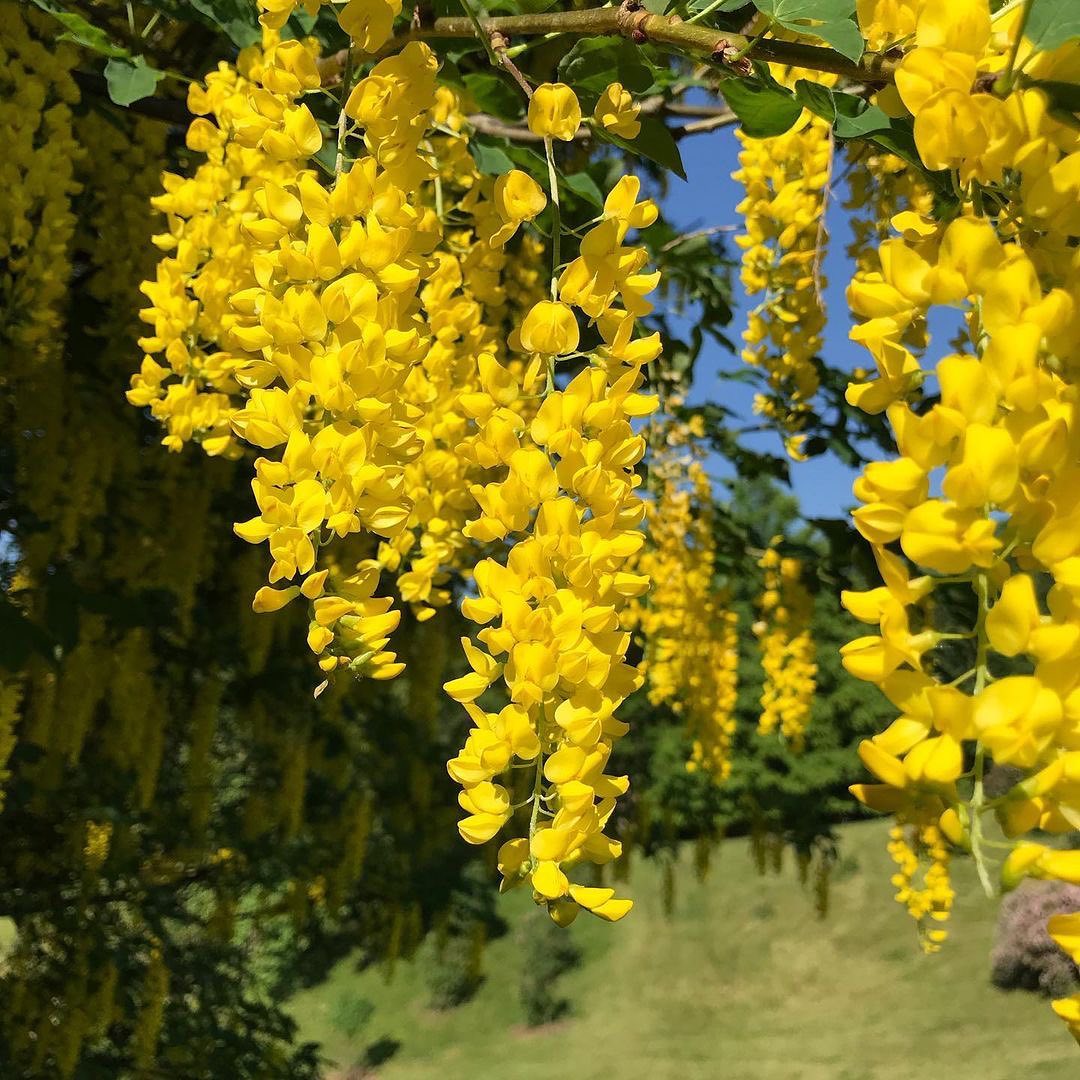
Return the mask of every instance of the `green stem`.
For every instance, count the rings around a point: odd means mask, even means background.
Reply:
[[[691,17],[685,20],[686,24],[691,24],[702,19],[724,4],[727,0],[714,0],[709,5]]]
[[[995,93],[1006,94],[1011,91],[1014,81],[1014,70],[1019,50],[1034,1],[1035,0],[1023,0],[1023,4],[1011,46],[1005,69],[994,84]]]
[[[561,207],[559,194],[558,175],[554,159],[553,144],[550,137],[545,137],[544,143],[548,172],[551,203],[553,215],[552,240],[552,264],[551,293],[553,301],[558,299],[558,269],[561,263]]]
[[[772,19],[766,19],[766,25],[757,33],[741,48],[731,57],[731,63],[734,63],[742,59],[755,47],[762,41],[764,37],[772,28]]]
[[[340,98],[339,114],[337,126],[337,150],[334,173],[335,179],[341,175],[344,167],[344,153],[347,135],[348,119],[345,110],[346,103],[349,97],[352,72],[352,56],[350,52],[347,57],[342,78],[342,86]]]
[[[471,4],[469,0],[461,0],[462,6],[466,13],[474,33],[483,45],[490,61],[493,65],[498,66],[499,62],[492,45],[491,38],[491,32],[485,29]]]
[[[528,833],[531,849],[531,841],[536,833],[542,797],[544,755],[543,751],[544,737],[544,708],[541,704],[539,711],[539,728],[538,735],[540,739],[540,748],[538,752],[536,763],[532,796],[532,808]]]
[[[986,864],[983,849],[982,814],[986,808],[984,787],[985,751],[981,741],[977,741],[974,768],[974,785],[970,804],[971,816],[971,849],[980,882],[987,896],[992,899],[995,893]],[[976,625],[977,649],[974,691],[976,698],[986,685],[988,674],[988,652],[989,644],[985,626],[988,610],[988,579],[986,572],[976,575],[975,586],[978,602],[978,612]]]

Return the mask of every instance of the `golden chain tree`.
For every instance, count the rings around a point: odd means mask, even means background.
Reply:
[[[949,860],[969,853],[989,895],[1031,876],[1080,883],[1080,853],[1045,839],[1074,832],[1080,808],[1080,422],[1077,417],[1080,202],[1080,30],[1068,0],[821,0],[790,16],[775,2],[675,5],[659,14],[634,1],[488,17],[469,0],[445,18],[389,0],[260,0],[259,21],[205,15],[240,45],[207,69],[177,70],[158,57],[191,55],[188,29],[163,6],[101,3],[40,5],[68,29],[51,50],[44,15],[0,5],[6,182],[0,202],[0,303],[12,364],[3,377],[21,525],[7,553],[11,617],[39,627],[56,611],[53,577],[66,558],[106,557],[112,581],[157,586],[175,597],[167,629],[88,608],[62,648],[29,649],[0,690],[0,759],[42,791],[55,790],[85,751],[132,773],[130,806],[151,815],[170,751],[183,744],[193,837],[216,813],[202,782],[220,723],[240,710],[261,750],[279,761],[278,806],[249,790],[249,830],[300,836],[310,775],[328,777],[341,798],[294,890],[317,905],[344,903],[378,809],[370,776],[331,751],[326,717],[342,717],[356,680],[408,681],[422,716],[436,716],[425,628],[472,624],[444,687],[470,724],[446,768],[459,790],[461,838],[498,847],[501,889],[523,886],[561,927],[584,911],[617,922],[633,905],[605,884],[602,868],[621,854],[623,704],[641,687],[687,726],[688,768],[723,784],[731,771],[739,639],[723,514],[707,472],[710,445],[744,463],[719,410],[685,404],[690,373],[657,302],[704,302],[708,287],[665,233],[657,203],[666,173],[682,171],[677,138],[738,122],[742,280],[753,305],[743,337],[762,422],[778,431],[792,465],[839,442],[855,457],[870,435],[891,448],[856,480],[853,528],[873,553],[882,584],[835,597],[871,630],[842,648],[846,671],[881,688],[898,718],[859,749],[876,782],[851,788],[860,803],[891,816],[895,882],[929,952],[940,948],[953,898]],[[168,944],[147,921],[136,977],[90,971],[88,938],[75,935],[61,1022],[52,1023],[30,950],[16,1014],[38,1042],[26,1053],[67,1076],[118,1000],[139,1002],[125,1019],[135,1071],[151,1068],[174,989]],[[818,674],[812,630],[814,569],[783,541],[736,557],[764,572],[755,629],[765,676],[759,731],[802,749]],[[825,220],[842,148],[850,161],[855,271],[847,295],[867,367],[841,374],[823,360]],[[114,378],[118,353],[137,349],[127,401],[157,421],[163,450],[119,450],[137,423],[87,407],[80,374],[65,378],[64,326],[105,339],[95,377]],[[174,645],[199,649],[201,603],[222,588],[251,599],[250,639],[226,671],[200,651],[197,678],[148,716]],[[140,835],[136,824],[84,814],[71,838],[91,882]],[[275,729],[272,673],[281,656],[307,653],[314,699],[286,730]],[[237,853],[196,843],[193,851],[142,852],[146,880],[195,865],[212,881]],[[958,334],[942,349],[928,331],[931,311],[951,307]],[[1053,936],[1078,961],[1076,914],[1053,921]],[[165,151],[162,116],[184,135],[151,196]],[[1080,994],[1053,1004],[1080,1039]],[[234,514],[230,483],[243,473],[255,500]],[[706,86],[727,104],[688,105],[688,84]],[[429,787],[392,760],[413,804]],[[152,270],[134,255],[145,233],[160,253]],[[142,273],[139,337],[127,288]],[[987,772],[1007,765],[1008,788],[988,794]],[[76,294],[101,307],[94,319],[66,309]],[[215,926],[229,922],[232,898],[219,886]],[[389,915],[393,941],[421,916]],[[103,91],[141,118],[100,105]],[[236,539],[215,527],[227,505]]]

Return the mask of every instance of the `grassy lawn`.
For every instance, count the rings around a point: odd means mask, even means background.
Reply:
[[[525,1030],[517,998],[522,919],[543,917],[523,894],[501,900],[511,932],[489,946],[484,959],[485,982],[471,1003],[442,1014],[427,1009],[422,958],[398,965],[389,983],[378,969],[357,973],[354,960],[344,959],[323,985],[297,995],[292,1006],[303,1037],[321,1041],[329,1057],[343,1066],[359,1059],[364,1047],[337,1034],[329,1019],[335,1000],[356,991],[378,1003],[364,1040],[389,1039],[401,1044],[377,1072],[381,1080],[553,1080],[556,1076],[582,1080],[913,1080],[1063,1080],[1080,1076],[1080,1051],[1045,1002],[1030,994],[998,992],[988,981],[988,957],[995,915],[966,863],[954,867],[959,896],[949,939],[940,955],[923,957],[906,914],[892,901],[884,824],[875,822],[844,828],[840,856],[849,865],[834,881],[828,918],[819,922],[789,863],[780,876],[757,877],[744,840],[729,841],[715,854],[709,879],[698,884],[687,850],[679,867],[673,915],[663,914],[659,866],[638,859],[626,890],[637,900],[634,913],[615,927],[582,916],[571,930],[586,954],[582,966],[561,978],[558,989],[573,1002],[570,1018],[538,1031]]]

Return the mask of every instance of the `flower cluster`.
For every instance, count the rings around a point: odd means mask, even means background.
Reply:
[[[73,173],[81,151],[72,134],[72,106],[79,96],[70,72],[78,60],[78,52],[68,41],[51,48],[32,34],[30,24],[14,4],[0,9],[0,131],[5,149],[0,170],[0,325],[8,348],[40,359],[55,345],[70,266],[68,247],[76,222],[69,203],[78,186]]]
[[[656,401],[638,391],[660,338],[634,336],[659,276],[645,271],[645,250],[626,244],[628,232],[654,222],[657,211],[628,176],[609,193],[602,215],[543,300],[539,275],[507,249],[540,252],[535,236],[518,234],[552,202],[558,228],[558,195],[517,169],[493,181],[480,175],[467,151],[467,132],[456,94],[435,84],[435,56],[420,42],[378,62],[351,88],[346,70],[334,181],[325,186],[310,165],[323,136],[304,98],[322,82],[313,47],[278,40],[274,28],[292,9],[264,7],[264,43],[192,90],[193,122],[187,144],[208,156],[190,180],[172,176],[157,204],[170,218],[157,280],[143,286],[154,305],[142,314],[155,330],[129,397],[166,423],[170,449],[194,439],[210,454],[235,455],[243,444],[282,453],[255,460],[256,517],[235,527],[241,539],[270,546],[269,583],[255,593],[255,611],[275,611],[301,596],[312,605],[308,643],[328,677],[338,669],[389,679],[403,667],[385,646],[400,617],[375,590],[384,569],[396,574],[399,592],[421,622],[450,600],[449,574],[468,571],[468,546],[510,547],[508,560],[484,559],[471,572],[478,593],[462,605],[466,616],[487,627],[465,649],[474,673],[447,685],[477,724],[450,772],[464,784],[462,835],[474,843],[490,839],[512,816],[508,789],[495,781],[514,759],[535,771],[529,838],[503,845],[506,882],[528,881],[561,923],[584,907],[607,919],[620,918],[631,906],[608,891],[570,884],[563,871],[583,859],[604,863],[620,850],[602,831],[627,780],[603,773],[614,739],[626,729],[613,713],[641,678],[626,661],[628,605],[649,583],[628,564],[643,542],[636,467],[646,446],[631,424],[653,410]],[[575,137],[581,108],[569,87],[547,83],[530,100],[530,124],[547,142]],[[610,86],[595,122],[628,136],[637,110],[619,86]],[[492,714],[475,702],[502,674],[511,704]],[[340,16],[359,49],[385,44],[393,10],[378,41],[349,20],[350,4]],[[586,356],[586,369],[560,388],[556,361]],[[352,133],[362,134],[363,151],[345,168]],[[355,562],[353,538],[368,538],[367,557]]]
[[[1015,70],[1050,79],[1075,57],[1074,49],[1036,55],[1020,34],[1021,7],[1007,7],[992,18],[987,0],[949,4],[860,5],[860,17],[874,18],[873,41],[915,36],[896,73],[897,102],[914,115],[917,148],[928,169],[951,170],[963,199],[962,214],[945,226],[909,209],[892,218],[899,236],[880,244],[880,270],[861,275],[848,290],[854,312],[864,320],[851,334],[870,351],[878,376],[851,384],[847,400],[870,413],[886,415],[900,456],[868,465],[856,484],[855,526],[873,548],[884,583],[879,588],[843,596],[850,612],[879,630],[843,647],[844,665],[853,675],[878,684],[902,714],[887,730],[862,745],[859,754],[880,783],[855,787],[857,797],[920,833],[935,865],[944,863],[941,837],[972,852],[986,888],[991,887],[984,818],[992,813],[1011,844],[999,874],[1006,889],[1028,876],[1080,883],[1080,854],[1024,839],[1030,831],[1069,834],[1077,812],[1077,697],[1080,692],[1080,612],[1076,565],[1080,559],[1077,500],[1076,302],[1080,281],[1073,245],[1079,232],[1080,136],[1050,115],[1043,92],[1020,85]],[[954,352],[928,364],[917,355],[931,307],[959,306],[966,320]],[[967,625],[943,627],[936,598],[966,593],[975,612]],[[990,761],[1017,770],[1011,787],[989,799],[983,779]],[[938,871],[940,900],[912,912],[947,912],[945,876]],[[1055,1005],[1076,1031],[1078,996]],[[946,655],[966,657],[956,678],[941,675]]]
[[[407,529],[379,545],[378,561],[397,576],[397,591],[420,621],[451,601],[450,575],[465,572],[475,560],[475,545],[463,531],[477,509],[470,488],[483,480],[492,460],[475,441],[477,424],[470,411],[474,395],[484,392],[483,369],[476,358],[490,355],[502,365],[513,364],[505,342],[520,314],[543,296],[543,276],[524,259],[515,258],[510,246],[521,226],[543,210],[547,198],[532,178],[519,170],[493,180],[480,174],[470,153],[459,100],[444,86],[436,91],[435,119],[444,134],[431,138],[444,220],[453,212],[454,225],[445,229],[445,242],[433,253],[434,265],[418,296],[432,333],[425,354],[410,372],[402,393],[421,412],[415,426],[423,449],[405,468],[404,491],[412,507]],[[517,253],[538,260],[542,250],[533,235],[517,235]],[[502,393],[500,403],[526,416],[535,403]]]
[[[630,561],[643,544],[644,503],[636,493],[645,443],[631,422],[654,411],[656,399],[639,393],[645,365],[659,355],[659,335],[634,338],[635,320],[652,309],[646,298],[659,276],[645,272],[646,252],[625,244],[629,231],[655,221],[656,207],[639,197],[638,179],[626,176],[609,192],[600,221],[581,238],[579,253],[553,280],[551,299],[535,302],[510,342],[530,359],[519,375],[489,355],[479,358],[483,391],[464,402],[478,425],[471,452],[495,473],[494,479],[471,490],[481,512],[463,531],[478,542],[513,541],[506,562],[484,558],[473,571],[477,594],[461,604],[464,615],[485,628],[463,644],[472,672],[447,684],[447,693],[465,705],[474,725],[460,754],[449,763],[450,775],[462,785],[460,833],[471,843],[485,843],[510,821],[517,806],[530,806],[527,835],[504,842],[498,857],[506,888],[527,882],[558,924],[567,925],[583,908],[609,921],[623,917],[632,905],[609,890],[572,883],[566,872],[584,862],[603,864],[618,855],[621,846],[603,833],[618,796],[627,790],[627,779],[604,772],[615,740],[627,730],[614,712],[642,679],[627,662],[629,604],[649,587],[648,577],[631,571]],[[580,123],[580,106],[568,86],[546,83],[531,95],[529,126],[544,138],[550,162],[552,138],[571,139]],[[584,354],[588,364],[564,386],[556,382],[559,359]],[[486,709],[480,700],[497,681],[503,682],[510,702],[497,712]],[[541,403],[529,419],[511,405],[516,399],[541,392]],[[583,354],[578,312],[585,315],[598,342]],[[516,805],[512,770],[525,770],[532,778]],[[547,192],[557,209],[558,189]],[[536,199],[521,200],[532,210]]]
[[[741,279],[748,296],[763,295],[749,316],[742,356],[745,361],[766,371],[769,392],[756,396],[755,411],[774,420],[785,434],[785,444],[792,457],[799,458],[803,441],[799,434],[820,381],[814,359],[821,346],[824,323],[822,262],[827,235],[823,225],[833,149],[830,124],[807,111],[787,133],[767,139],[755,139],[738,130],[740,167],[732,176],[744,186],[746,195],[736,209],[744,218],[745,233],[735,238],[743,253]],[[791,83],[805,73],[777,69],[777,75]]]
[[[760,735],[770,735],[776,732],[796,751],[802,749],[816,686],[816,650],[810,628],[813,606],[813,598],[801,580],[802,566],[798,559],[781,556],[776,548],[778,537],[758,561],[764,573],[763,591],[758,600],[759,621],[752,627],[759,640],[764,678],[758,729]]]
[[[904,905],[918,927],[923,950],[928,953],[937,952],[949,933],[939,925],[948,919],[954,897],[949,874],[950,850],[937,824],[930,823],[919,825],[895,825],[890,829],[888,851],[897,867],[891,882],[897,888],[895,900]],[[927,860],[921,887],[916,883],[923,857]]]
[[[727,778],[731,768],[729,753],[735,726],[738,657],[737,616],[716,588],[716,546],[712,486],[693,444],[690,425],[668,424],[661,447],[654,446],[650,462],[650,478],[660,486],[655,499],[649,502],[647,520],[649,541],[639,557],[638,568],[653,581],[647,603],[638,604],[636,623],[644,638],[649,701],[655,705],[664,703],[685,720],[692,744],[688,770],[702,769],[719,782]]]
[[[260,515],[235,527],[238,535],[252,543],[267,542],[272,560],[268,584],[254,597],[256,611],[275,611],[302,594],[312,609],[308,643],[328,677],[339,668],[376,678],[391,678],[403,668],[385,646],[401,615],[375,594],[381,565],[369,559],[350,566],[331,554],[317,567],[321,547],[359,532],[392,541],[406,530],[412,510],[403,471],[423,450],[415,425],[422,413],[403,391],[428,342],[427,325],[417,317],[419,287],[433,267],[428,255],[439,239],[440,223],[413,193],[435,170],[421,149],[436,106],[434,55],[419,42],[380,62],[350,90],[342,113],[362,130],[365,153],[345,172],[339,143],[338,172],[327,189],[307,163],[322,146],[322,133],[303,96],[321,83],[314,50],[300,41],[280,42],[267,30],[265,47],[242,58],[243,76],[224,66],[188,97],[193,112],[213,114],[216,125],[200,117],[189,128],[188,145],[209,155],[191,179],[172,178],[157,205],[170,214],[170,232],[160,245],[177,253],[159,264],[157,280],[143,287],[155,305],[142,314],[156,332],[142,343],[149,353],[162,353],[168,367],[148,355],[128,397],[166,422],[170,449],[196,434],[209,454],[233,452],[236,439],[263,450],[282,448],[280,459],[258,458],[253,488]]]
[[[306,145],[302,152],[293,137],[284,138],[285,98],[261,85],[261,75],[268,72],[271,85],[285,84],[295,97],[302,87],[318,86],[314,54],[297,41],[279,45],[267,34],[265,47],[242,50],[235,69],[223,62],[205,78],[205,86],[191,84],[187,107],[196,115],[186,135],[189,149],[207,156],[190,177],[164,174],[165,192],[152,200],[153,207],[166,214],[167,230],[152,239],[166,255],[157,264],[155,278],[140,287],[151,303],[139,313],[152,332],[138,341],[146,355],[127,395],[130,404],[148,408],[167,430],[162,445],[175,452],[194,439],[207,454],[234,457],[240,452],[230,424],[245,386],[258,386],[246,372],[251,360],[230,350],[232,331],[239,321],[230,298],[255,285],[254,249],[277,226],[268,209],[266,196],[297,180],[304,158],[322,145],[321,133],[310,111],[302,103],[288,106],[289,124]],[[280,134],[255,110],[255,100],[269,113],[279,108]],[[239,139],[239,131],[246,127],[254,138]],[[268,137],[260,147],[259,128]],[[260,203],[255,194],[265,190]]]

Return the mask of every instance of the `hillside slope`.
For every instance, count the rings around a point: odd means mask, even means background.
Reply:
[[[501,900],[511,931],[488,947],[484,960],[485,982],[472,1002],[439,1014],[425,1007],[424,956],[398,966],[389,983],[377,969],[359,973],[347,958],[326,982],[292,1001],[303,1037],[321,1040],[329,1057],[344,1066],[358,1059],[364,1047],[337,1034],[330,1021],[335,1000],[354,991],[378,1003],[364,1037],[394,1052],[377,1070],[381,1080],[609,1080],[905,1080],[932,1076],[955,1080],[1073,1080],[1080,1075],[1080,1051],[1045,1002],[1029,994],[999,992],[988,982],[988,958],[996,907],[982,897],[968,863],[954,868],[960,894],[945,949],[937,956],[922,956],[910,921],[891,897],[885,827],[876,822],[845,827],[828,919],[819,921],[789,862],[779,876],[758,877],[742,839],[722,844],[705,883],[695,880],[689,850],[683,853],[672,915],[663,914],[662,876],[657,865],[638,860],[626,889],[638,902],[632,915],[615,927],[582,917],[571,930],[585,952],[585,962],[558,983],[574,1008],[570,1018],[534,1032],[524,1028],[517,998],[521,961],[521,920],[543,917],[523,895]]]

